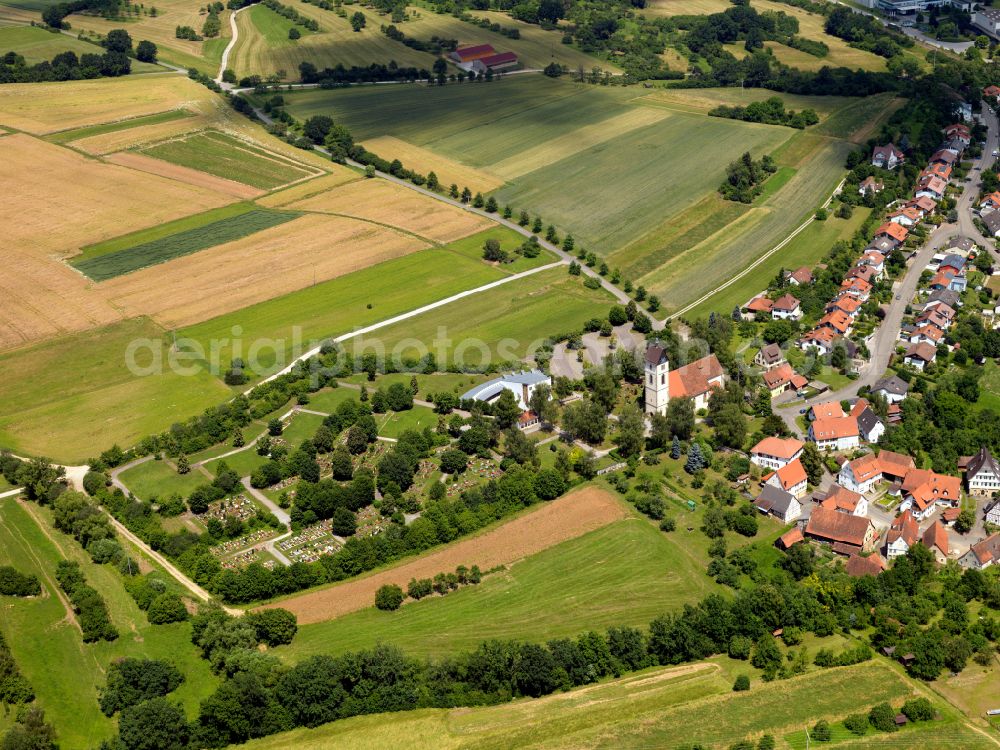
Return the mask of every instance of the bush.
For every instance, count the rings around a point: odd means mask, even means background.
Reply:
[[[41,591],[40,583],[34,574],[22,574],[14,568],[9,566],[0,566],[0,595],[18,596],[22,597],[39,595]]]
[[[889,704],[883,702],[873,707],[870,712],[868,718],[871,725],[876,729],[883,732],[895,732],[897,729],[895,722],[896,713]]]
[[[750,682],[749,677],[745,674],[740,674],[736,679],[733,686],[733,691],[745,691],[749,690],[750,686]]]
[[[825,720],[819,720],[814,726],[810,735],[813,740],[819,742],[829,742],[831,739],[831,731],[828,722]]]
[[[934,719],[935,713],[933,706],[928,699],[922,697],[906,701],[900,711],[912,722],[927,721]]]
[[[156,597],[151,604],[147,612],[147,618],[151,624],[163,624],[188,620],[188,613],[180,596],[175,593],[165,593]]]
[[[176,689],[184,680],[183,675],[171,664],[159,660],[124,658],[112,662],[108,669],[106,686],[100,691],[99,705],[102,712],[107,716],[111,716],[123,709],[153,698],[164,696]]]
[[[385,611],[393,611],[398,609],[402,604],[404,597],[402,589],[398,585],[392,584],[387,584],[380,587],[376,593],[375,602],[375,606],[379,609]]]
[[[285,609],[279,608],[270,608],[256,612],[252,612],[245,615],[245,619],[256,628],[258,640],[272,647],[291,643],[297,631],[297,619],[295,614]]]
[[[867,732],[869,724],[867,715],[862,714],[852,714],[845,718],[843,722],[845,727],[851,732],[856,735],[861,736]]]

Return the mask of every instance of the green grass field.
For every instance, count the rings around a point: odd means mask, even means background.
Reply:
[[[74,540],[51,529],[46,513],[37,507],[26,509],[11,499],[0,501],[0,564],[13,564],[21,571],[35,573],[43,583],[44,596],[29,600],[3,599],[4,614],[0,624],[20,668],[35,689],[38,705],[46,711],[46,718],[57,726],[59,746],[66,750],[89,750],[115,733],[115,721],[102,716],[97,706],[97,688],[104,684],[107,665],[115,658],[130,656],[165,659],[175,664],[187,679],[170,697],[181,702],[190,715],[195,713],[201,700],[214,690],[217,681],[190,641],[190,626],[186,623],[152,627],[125,591],[118,574],[111,567],[94,565]],[[63,557],[80,561],[88,581],[105,598],[112,620],[122,635],[117,641],[84,644],[76,626],[57,595],[54,573],[56,562]],[[32,516],[34,513],[45,526],[46,534]]]
[[[503,361],[524,359],[547,337],[580,328],[591,317],[605,317],[613,299],[606,290],[591,290],[584,287],[579,277],[568,276],[564,268],[559,267],[534,274],[374,332],[365,338],[369,345],[373,343],[388,355],[419,358],[429,351],[435,354],[438,364],[460,360],[468,365],[479,366],[487,358]],[[362,353],[361,344],[353,340],[346,342],[346,350]]]
[[[62,131],[44,137],[43,139],[53,143],[62,144],[90,137],[144,126],[153,125],[194,116],[190,111],[183,109],[175,109],[160,113],[146,116],[136,117],[111,123],[91,126]]]
[[[198,226],[119,250],[72,261],[72,265],[95,281],[102,281],[245,237],[290,221],[302,215],[295,211],[281,211],[250,206],[248,210]],[[162,229],[158,227],[145,233]]]
[[[195,469],[183,475],[177,473],[175,469],[162,460],[151,460],[119,474],[119,478],[137,498],[147,501],[154,497],[163,498],[173,493],[186,497],[197,487],[210,481],[204,474]]]
[[[407,430],[413,430],[422,431],[426,428],[434,429],[438,421],[438,415],[434,413],[432,409],[415,405],[412,409],[401,412],[391,412],[381,415],[376,415],[376,419],[379,429],[379,434],[385,437],[396,438],[403,432]]]
[[[231,313],[181,331],[178,335],[198,341],[207,352],[211,341],[232,338],[233,326],[241,326],[244,342],[267,338],[276,340],[280,348],[280,362],[288,362],[296,349],[295,336],[300,338],[299,352],[308,350],[312,344],[394,316],[468,289],[503,278],[507,274],[478,260],[466,259],[445,248],[430,248]],[[273,367],[277,355],[264,350],[259,358],[260,368]],[[232,347],[223,346],[219,361],[228,365],[232,357]]]
[[[258,148],[232,137],[216,132],[202,132],[195,135],[164,142],[141,150],[146,155],[262,189],[269,190],[310,176],[316,173],[283,157],[267,153]]]
[[[23,56],[27,64],[31,65],[50,60],[58,54],[65,52],[73,52],[80,56],[84,54],[103,54],[105,50],[97,45],[65,34],[53,33],[40,27],[20,26],[0,27],[0,55],[12,51]],[[132,73],[145,73],[165,70],[161,66],[132,60]],[[45,7],[46,2],[15,5],[11,3],[5,4],[27,10],[39,10]]]
[[[732,693],[732,675],[743,667],[725,659],[714,659],[695,668],[657,668],[609,682],[535,700],[521,700],[494,707],[442,710],[436,709],[348,719],[311,730],[298,730],[245,744],[246,750],[317,750],[331,746],[349,750],[385,747],[403,735],[412,750],[476,748],[480,750],[521,747],[549,750],[614,747],[628,749],[673,748],[683,743],[698,742],[709,748],[725,748],[738,741],[770,732],[781,744],[786,735],[822,717],[837,719],[885,700],[898,704],[914,692],[913,684],[882,662],[818,671],[784,681],[768,683],[755,682],[749,692]],[[929,750],[996,748],[995,741],[971,730],[945,707],[942,720],[909,727],[899,733],[849,740],[834,747],[856,750],[863,748],[918,748]]]
[[[47,456],[61,462],[78,463],[117,443],[125,447],[147,434],[166,429],[172,422],[193,415],[229,396],[230,390],[208,372],[198,372],[187,377],[169,369],[170,335],[150,320],[140,318],[47,342],[38,345],[0,354],[0,367],[6,375],[0,386],[0,445],[30,454]],[[135,351],[135,363],[148,371],[158,358],[163,365],[161,374],[133,375],[125,360],[131,344],[141,345]]]
[[[492,638],[513,638],[536,641],[573,636],[590,629],[601,630],[618,623],[644,627],[656,616],[697,600],[718,587],[703,572],[707,557],[686,548],[678,535],[666,535],[644,519],[635,517],[621,520],[580,537],[562,543],[485,578],[481,585],[407,604],[397,612],[389,613],[370,608],[332,621],[302,626],[292,645],[278,650],[294,662],[310,654],[368,648],[380,642],[393,643],[411,654],[440,656],[474,648],[479,642]]]

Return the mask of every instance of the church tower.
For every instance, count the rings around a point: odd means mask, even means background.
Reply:
[[[645,413],[650,414],[657,413],[665,416],[669,398],[669,365],[666,349],[657,342],[649,345],[646,350],[645,363]]]

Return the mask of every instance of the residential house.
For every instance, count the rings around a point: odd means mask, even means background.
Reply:
[[[942,270],[935,274],[928,284],[928,288],[933,290],[948,289],[957,292],[963,292],[967,287],[967,278],[964,272],[960,273],[949,267]]]
[[[797,439],[788,438],[766,437],[751,449],[751,462],[759,466],[773,470],[779,469],[800,458],[805,444]]]
[[[1000,100],[1000,87],[994,85],[990,85],[985,87],[983,91],[983,96],[986,98],[991,98],[996,100]]]
[[[971,547],[967,553],[959,559],[959,563],[964,567],[982,570],[987,568],[1000,561],[1000,533],[995,533]]]
[[[943,331],[935,326],[925,324],[913,330],[907,339],[909,343],[916,344],[924,342],[936,346],[940,341],[943,336]]]
[[[956,311],[962,304],[960,295],[952,290],[948,289],[935,290],[930,293],[924,303],[924,310],[938,305],[945,304]]]
[[[886,570],[886,565],[885,560],[876,552],[869,555],[854,554],[850,556],[846,564],[845,569],[848,574],[853,577],[861,577],[867,575],[876,577]]]
[[[929,175],[919,179],[918,188],[915,193],[915,197],[928,197],[936,201],[941,200],[945,194],[947,186],[947,182],[943,179],[935,175]]]
[[[945,136],[948,140],[956,139],[962,141],[967,147],[971,142],[971,133],[967,125],[957,123],[948,126],[943,129]]]
[[[952,170],[951,164],[938,163],[930,163],[920,174],[920,178],[931,177],[937,177],[946,182],[950,181]]]
[[[890,170],[894,169],[903,162],[905,158],[903,153],[891,143],[884,146],[876,146],[873,150],[871,161],[873,166]]]
[[[998,500],[989,505],[985,514],[985,522],[994,526],[1000,526],[1000,500]]]
[[[935,520],[925,531],[921,540],[924,546],[928,548],[934,555],[936,562],[943,564],[947,562],[949,551],[949,544],[947,532],[940,520]]]
[[[890,404],[903,401],[907,397],[909,384],[896,375],[891,375],[879,379],[872,387],[871,392],[882,397]]]
[[[865,249],[865,251],[876,251],[886,256],[887,256],[898,246],[896,242],[890,238],[884,237],[873,239]]]
[[[965,476],[968,492],[972,495],[982,497],[988,497],[1000,490],[1000,465],[992,456],[988,448],[984,446],[969,460],[965,470]]]
[[[893,222],[885,222],[875,231],[875,239],[885,238],[894,243],[896,247],[904,243],[908,235],[908,230],[904,227]]]
[[[496,401],[505,390],[511,391],[522,410],[526,410],[532,394],[538,386],[545,385],[551,388],[552,382],[550,376],[539,370],[534,370],[511,373],[490,380],[473,388],[462,395],[462,400],[473,400],[490,403]]]
[[[862,495],[839,484],[834,484],[823,499],[818,502],[820,506],[827,509],[858,516],[868,516],[868,500]]]
[[[763,295],[759,295],[748,302],[745,308],[748,312],[755,314],[758,313],[770,315],[773,309],[773,301]]]
[[[831,353],[834,347],[834,340],[838,337],[831,328],[818,328],[808,332],[797,341],[797,346],[804,351],[808,351],[815,348],[819,356],[825,356]]]
[[[771,370],[763,373],[762,377],[771,394],[772,399],[789,390],[797,391],[805,387],[808,383],[807,379],[794,371],[790,364],[786,362]]]
[[[906,351],[904,355],[904,362],[919,370],[923,371],[928,364],[933,363],[936,357],[936,348],[928,343],[917,343],[910,346]]]
[[[950,268],[957,274],[963,272],[967,263],[967,259],[961,255],[953,253],[949,253],[943,258],[938,267],[939,272]]]
[[[860,278],[847,278],[841,284],[840,293],[854,297],[864,302],[868,301],[872,288],[872,284]]]
[[[893,521],[888,531],[886,539],[886,558],[891,560],[907,553],[910,547],[919,540],[919,528],[917,522],[913,517],[910,511],[906,510]]]
[[[838,483],[845,488],[855,493],[864,494],[872,493],[883,477],[879,462],[876,456],[872,454],[867,454],[854,460],[845,462],[842,466],[838,478]]]
[[[808,479],[800,459],[796,458],[774,472],[766,478],[765,484],[779,488],[799,499],[807,494]]]
[[[935,327],[942,331],[946,331],[951,325],[955,315],[955,311],[947,305],[940,304],[930,308],[926,308],[916,319],[917,326],[928,325]]]
[[[961,513],[961,508],[944,508],[941,513],[941,522],[947,527],[953,527],[958,518]]]
[[[901,407],[898,403],[892,403],[888,405],[887,412],[887,419],[890,424],[898,424],[902,422],[903,414]]]
[[[880,252],[873,250],[866,250],[856,265],[871,268],[874,272],[874,277],[866,280],[871,281],[877,281],[882,279],[885,274],[885,264],[886,256]]]
[[[862,398],[857,400],[851,409],[850,416],[857,418],[860,438],[869,443],[877,443],[885,431],[885,426],[879,418],[871,408],[867,400]]]
[[[826,306],[826,312],[830,313],[839,311],[853,319],[858,313],[864,303],[860,300],[854,297],[846,295],[841,295],[836,298]]]
[[[760,494],[754,502],[755,507],[763,513],[774,516],[784,523],[789,523],[800,517],[802,509],[798,500],[790,493],[777,487],[767,484],[762,489]]]
[[[958,156],[954,153],[946,149],[940,149],[932,155],[929,161],[931,163],[938,163],[948,165],[954,165],[958,160]]]
[[[696,410],[707,408],[710,394],[713,389],[722,388],[725,382],[725,373],[716,355],[712,354],[708,356],[669,372],[669,398],[692,398]]]
[[[839,418],[844,417],[845,413],[839,401],[830,401],[814,405],[807,414],[808,420]]]
[[[994,191],[985,197],[979,204],[979,208],[988,208],[992,210],[1000,209],[1000,191]]]
[[[959,505],[961,498],[961,480],[957,477],[939,474],[929,470],[915,469],[908,472],[901,485],[903,500],[899,506],[901,510],[910,509],[917,520],[921,521],[929,517],[940,507],[953,507]]]
[[[986,226],[989,234],[995,238],[1000,236],[1000,211],[994,211],[982,215],[982,220]]]
[[[784,356],[780,347],[777,343],[772,343],[766,345],[760,349],[754,358],[754,363],[758,366],[766,370],[770,370],[775,368],[785,362]]]
[[[875,269],[869,266],[860,264],[857,264],[850,269],[849,269],[846,275],[846,279],[860,279],[871,284],[875,284],[877,274]]]
[[[904,207],[893,212],[887,216],[888,221],[896,223],[908,228],[915,226],[922,218],[920,213],[916,208]]]
[[[790,273],[788,277],[789,283],[795,285],[807,285],[813,282],[813,276],[810,269],[804,266]]]
[[[847,417],[818,419],[810,423],[808,434],[810,440],[814,441],[821,450],[828,450],[843,451],[856,448],[860,445],[858,423],[854,417],[846,416]]]
[[[805,534],[820,541],[833,544],[833,550],[847,554],[871,550],[875,540],[875,528],[868,518],[816,507],[813,511],[805,529]]]
[[[853,325],[853,320],[851,316],[840,310],[835,310],[826,314],[817,324],[817,328],[828,328],[837,335],[841,336],[845,336],[849,334]]]
[[[934,212],[937,207],[936,203],[930,197],[921,197],[909,200],[906,205],[914,207],[921,211],[922,215],[926,216]]]
[[[872,176],[869,176],[860,183],[858,189],[859,194],[863,196],[880,192],[884,189],[884,182]]]
[[[774,301],[771,312],[773,319],[799,320],[802,316],[802,312],[799,300],[792,295],[787,293]]]
[[[902,454],[883,449],[878,454],[879,466],[885,480],[901,483],[910,472],[915,469],[915,464],[913,458],[907,455]]]

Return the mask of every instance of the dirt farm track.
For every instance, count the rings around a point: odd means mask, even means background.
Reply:
[[[411,578],[431,578],[438,573],[452,571],[459,565],[477,565],[484,571],[500,565],[507,565],[563,542],[604,526],[624,516],[626,510],[614,496],[601,488],[587,487],[567,495],[480,535],[456,543],[398,566],[346,583],[315,591],[263,607],[282,607],[296,614],[300,625],[329,620],[373,605],[376,591],[384,584],[395,583],[405,588]]]

